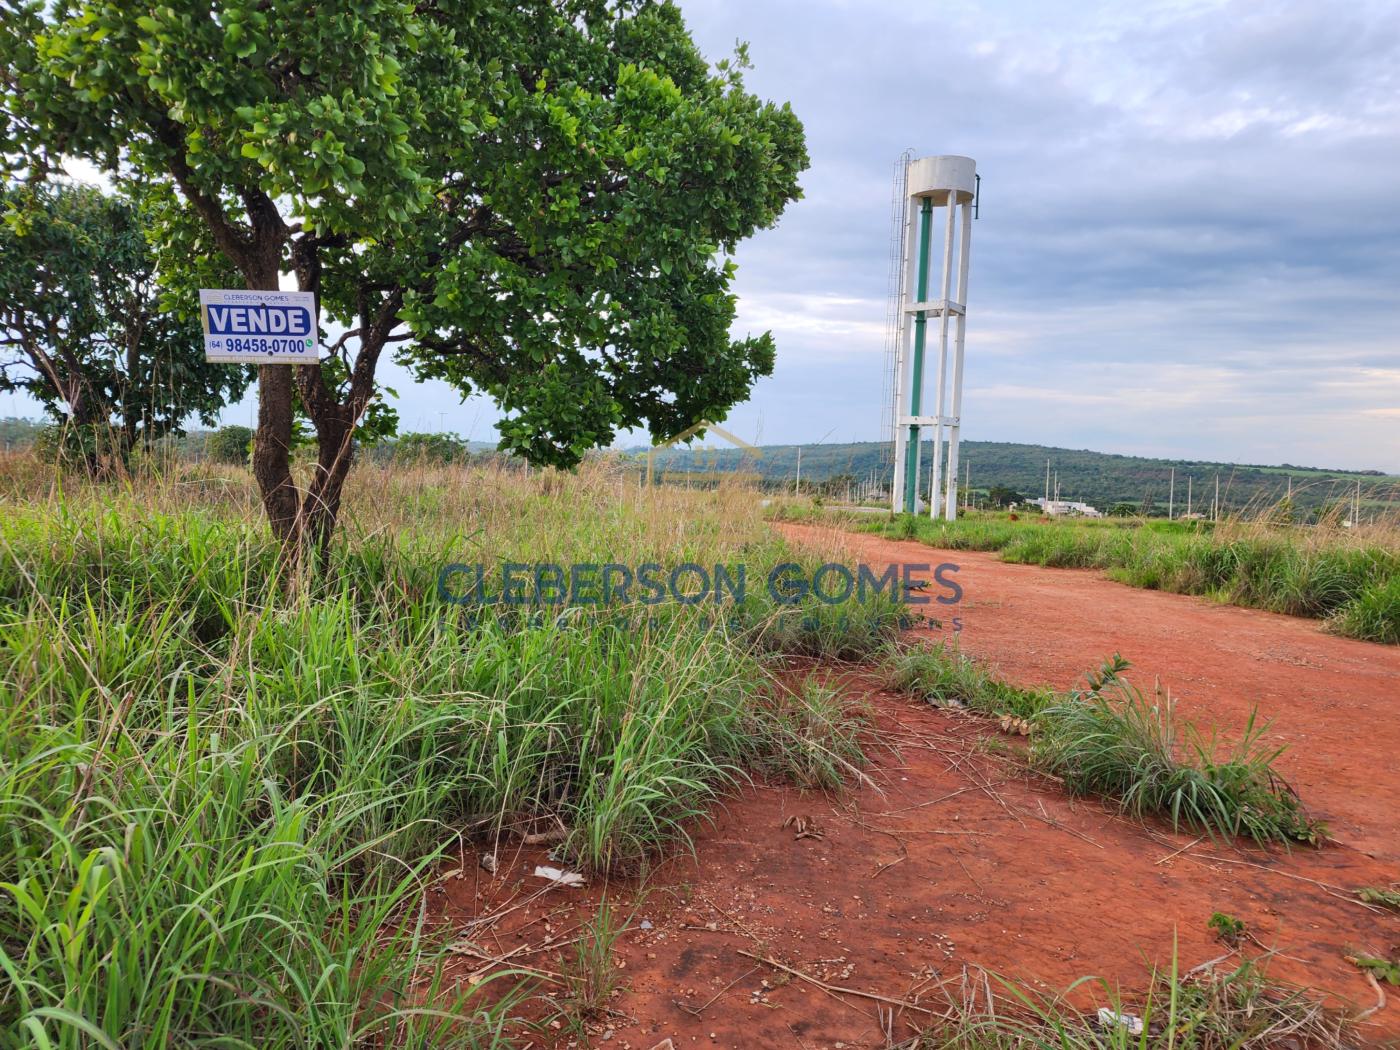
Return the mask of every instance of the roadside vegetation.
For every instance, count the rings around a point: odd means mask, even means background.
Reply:
[[[1295,791],[1273,767],[1284,748],[1269,744],[1268,727],[1252,717],[1237,739],[1226,745],[1179,718],[1173,699],[1163,690],[1148,698],[1123,676],[1129,664],[1117,656],[1086,676],[1084,687],[1066,696],[1014,687],[952,646],[894,647],[882,663],[885,680],[893,688],[943,706],[953,706],[1000,719],[1002,728],[1029,736],[1029,766],[1060,781],[1070,793],[1106,797],[1134,816],[1161,816],[1177,827],[1251,840],[1260,844],[1302,842],[1321,844],[1326,828],[1308,816]]]
[[[262,527],[260,494],[244,467],[208,463],[104,485],[12,455],[0,461],[0,818],[7,832],[0,844],[0,1046],[314,1045],[509,1046],[519,1042],[531,977],[506,969],[484,984],[460,984],[444,962],[455,931],[437,926],[422,907],[425,891],[469,843],[488,853],[517,837],[548,835],[560,860],[582,871],[634,874],[680,849],[713,806],[749,777],[835,791],[861,778],[869,711],[805,672],[806,660],[880,660],[891,685],[940,704],[963,706],[1028,736],[1029,764],[1078,791],[1187,827],[1264,842],[1314,839],[1321,833],[1276,773],[1263,726],[1222,749],[1175,719],[1168,698],[1144,699],[1110,662],[1072,696],[1015,687],[955,650],[899,648],[903,605],[892,595],[831,606],[806,595],[785,606],[764,586],[768,568],[790,562],[808,576],[840,551],[793,551],[764,527],[764,510],[748,489],[643,488],[618,462],[596,459],[575,476],[494,463],[363,467],[352,476],[343,537],[324,572],[280,575],[278,542]],[[500,606],[498,568],[505,562],[570,564],[611,562],[748,566],[743,603],[612,600]],[[582,1032],[617,984],[609,959],[619,925],[607,912],[579,940],[562,988],[538,1001]],[[1018,1030],[970,1014],[926,1045],[1121,1045],[1064,1011]],[[1274,990],[1249,986],[1243,1006],[1191,985],[1191,1032],[1234,1032]],[[441,570],[449,563],[487,567],[484,605],[443,600]]]
[[[913,539],[941,549],[995,551],[1006,561],[1050,567],[1099,569],[1116,581],[1138,587],[1205,596],[1221,602],[1326,620],[1328,629],[1345,636],[1388,644],[1400,644],[1400,527],[1380,524],[1353,529],[1290,526],[1265,520],[1222,523],[1102,519],[1044,521],[1025,517],[1015,520],[1005,513],[972,513],[952,523],[911,516],[852,521],[854,526],[892,538]],[[801,506],[778,512],[800,521]]]
[[[576,476],[496,468],[364,468],[353,475],[347,533],[325,573],[278,581],[278,544],[260,524],[260,495],[246,471],[210,466],[116,489],[29,469],[27,457],[7,457],[0,506],[0,882],[0,1045],[115,1046],[495,1045],[503,1040],[510,996],[482,1007],[442,977],[443,940],[417,906],[440,861],[467,833],[488,841],[561,828],[560,857],[587,870],[633,871],[678,848],[715,799],[750,775],[775,776],[809,787],[837,787],[861,766],[860,717],[835,693],[790,678],[784,652],[855,654],[886,645],[899,625],[900,603],[884,597],[845,622],[811,599],[780,607],[761,584],[771,564],[820,564],[768,535],[752,495],[643,489],[602,462]],[[444,563],[508,562],[745,563],[755,578],[733,609],[677,602],[482,608],[441,601],[437,578]]]

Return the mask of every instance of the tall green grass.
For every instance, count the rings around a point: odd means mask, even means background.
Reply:
[[[1032,519],[1012,521],[1004,514],[973,514],[952,523],[911,516],[855,522],[855,526],[896,538],[912,538],[943,549],[997,551],[1005,561],[1051,567],[1100,569],[1116,580],[1136,587],[1210,596],[1229,603],[1326,620],[1330,629],[1345,636],[1391,644],[1400,642],[1400,547],[1395,529],[1379,526],[1352,534],[1338,529],[1276,526],[1267,522],[1226,524],[1093,520],[1043,522]]]
[[[1134,815],[1161,814],[1175,827],[1248,838],[1258,843],[1321,842],[1326,831],[1308,816],[1297,794],[1274,767],[1284,749],[1268,742],[1268,728],[1253,713],[1236,741],[1224,744],[1178,718],[1173,700],[1161,690],[1150,700],[1114,670],[1093,681],[1090,689],[1042,710],[1035,719],[1030,754],[1032,766],[1060,779],[1072,793],[1101,795],[1117,800],[1123,810]]]
[[[897,629],[898,603],[873,606],[843,625],[812,599],[783,607],[760,589],[727,616],[683,605],[508,609],[495,616],[438,600],[437,570],[451,561],[748,561],[756,569],[794,557],[765,531],[749,497],[639,493],[600,468],[574,478],[493,471],[360,472],[343,542],[327,574],[282,585],[245,476],[184,475],[147,488],[50,490],[0,498],[0,1047],[504,1046],[512,995],[483,997],[444,978],[445,939],[422,910],[424,891],[465,832],[495,837],[562,824],[566,859],[589,868],[631,870],[685,841],[719,793],[754,773],[831,788],[859,767],[858,718],[826,693],[780,688],[768,672],[774,652],[862,652]]]

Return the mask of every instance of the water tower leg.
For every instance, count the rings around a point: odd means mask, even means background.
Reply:
[[[909,415],[916,418],[921,412],[923,369],[927,322],[926,311],[921,310],[916,313],[913,326],[913,348],[909,400]],[[920,426],[915,423],[908,426],[907,446],[905,451],[904,506],[911,514],[917,510],[920,445]],[[932,201],[925,197],[921,203],[919,222],[916,301],[922,302],[926,299],[928,282],[928,253],[932,208]]]
[[[942,274],[937,391],[935,412],[937,421],[933,468],[931,482],[929,516],[936,519],[940,513],[941,473],[944,459],[943,448],[946,414],[949,312],[948,307],[952,292],[952,278],[954,266],[954,225],[956,216],[955,193],[951,190],[948,195]]]
[[[961,205],[961,238],[958,267],[957,306],[953,368],[951,417],[949,421],[949,462],[945,512],[948,520],[957,520],[957,475],[960,434],[960,422],[966,324],[967,289],[970,258],[971,203]]]
[[[910,510],[906,503],[905,478],[910,451],[908,445],[909,432],[903,421],[910,413],[909,407],[912,340],[911,316],[908,310],[911,283],[914,279],[917,238],[913,226],[915,220],[910,198],[906,197],[903,202],[902,235],[904,250],[900,265],[897,307],[897,332],[892,429],[894,441],[894,461],[890,487],[891,509],[895,515]]]

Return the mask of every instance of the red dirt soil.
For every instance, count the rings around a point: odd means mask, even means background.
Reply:
[[[584,1031],[545,1027],[522,1039],[536,1046],[598,1046],[637,1050],[666,1046],[837,1048],[886,1047],[877,998],[833,994],[740,952],[772,959],[826,983],[935,1010],[987,971],[1038,992],[1059,992],[1083,975],[1098,975],[1132,999],[1176,953],[1183,971],[1224,953],[1206,925],[1217,910],[1239,917],[1273,956],[1269,975],[1322,990],[1336,1003],[1372,1008],[1377,994],[1345,956],[1353,951],[1400,956],[1400,917],[1358,903],[1354,889],[1400,882],[1400,721],[1400,649],[1332,637],[1312,622],[1121,586],[1089,572],[1010,565],[988,554],[937,551],[922,545],[786,524],[787,537],[871,564],[958,564],[960,645],[1018,684],[1068,687],[1115,650],[1133,662],[1129,676],[1145,687],[1158,677],[1197,725],[1238,733],[1254,707],[1275,722],[1274,739],[1291,746],[1278,765],[1337,841],[1322,850],[1242,849],[1126,819],[1098,802],[1070,800],[1055,784],[1027,775],[1014,758],[1018,740],[997,733],[994,724],[882,692],[868,671],[795,666],[795,672],[823,674],[873,707],[870,782],[837,798],[762,784],[731,800],[695,833],[695,855],[676,856],[639,881],[553,889],[497,919],[488,918],[548,885],[530,874],[546,857],[541,847],[502,852],[495,877],[466,857],[459,877],[444,879],[426,901],[432,917],[458,926],[488,955],[520,950],[510,963],[559,973],[572,949],[551,947],[575,936],[605,894],[628,927],[615,951],[621,988],[608,1013]],[[1389,1044],[1400,1035],[1400,1002],[1370,1015],[1356,1033],[1364,1044]],[[891,1030],[897,1042],[931,1020],[920,1009],[895,1007]],[[1079,1008],[1105,1004],[1106,993],[1085,987],[1073,999]],[[944,608],[945,626],[916,628],[910,635],[948,636],[952,617]],[[493,968],[464,955],[460,975]],[[792,816],[821,837],[798,837]],[[1008,744],[995,752],[981,743],[990,736]]]

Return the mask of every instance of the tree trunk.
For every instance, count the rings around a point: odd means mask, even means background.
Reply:
[[[100,448],[100,436],[95,415],[89,409],[89,402],[80,394],[70,399],[69,425],[72,431],[71,439],[76,445],[78,458],[86,475],[94,481],[107,480]]]
[[[289,553],[297,541],[298,494],[292,474],[290,457],[293,415],[293,384],[290,366],[265,364],[258,367],[259,408],[252,455],[252,467],[273,532]]]
[[[258,418],[252,456],[252,468],[273,533],[283,545],[284,554],[295,561],[300,540],[298,533],[298,494],[291,470],[291,447],[293,428],[293,379],[291,366],[276,364],[258,366]],[[273,255],[247,277],[249,290],[278,290],[280,286],[278,259]]]
[[[336,405],[333,411],[316,420],[318,440],[318,456],[315,475],[302,502],[302,528],[305,545],[309,548],[314,545],[324,569],[329,556],[330,541],[337,523],[344,484],[350,470],[353,458],[353,438],[355,421],[347,406]]]

